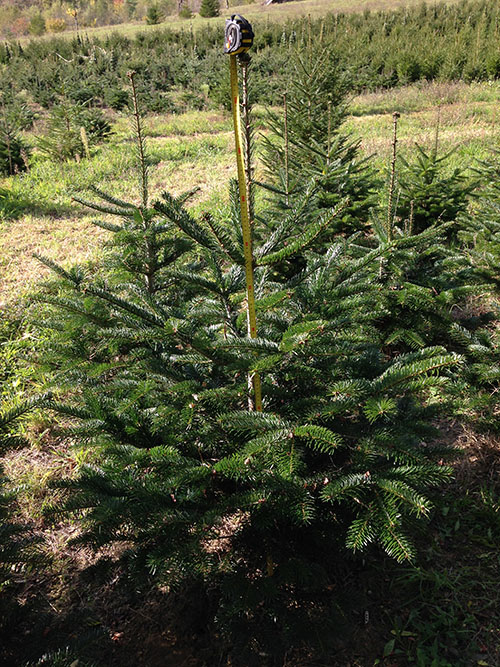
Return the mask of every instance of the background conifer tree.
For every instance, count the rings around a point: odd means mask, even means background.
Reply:
[[[105,141],[111,133],[111,125],[99,109],[89,107],[87,102],[71,103],[64,95],[52,109],[47,122],[47,128],[44,135],[37,138],[38,148],[44,153],[56,161],[63,161],[77,157],[81,158],[89,155],[90,148],[99,142]]]
[[[473,264],[456,244],[460,213],[465,212],[475,183],[470,179],[462,191],[461,186],[466,182],[464,174],[459,170],[447,174],[446,155],[438,155],[438,133],[437,129],[433,149],[427,153],[417,145],[416,160],[401,160],[397,153],[397,127],[400,114],[396,111],[393,115],[393,139],[388,191],[382,193],[381,207],[371,215],[372,234],[360,240],[360,247],[370,248],[396,240],[396,245],[380,262],[378,279],[385,304],[385,312],[379,323],[380,332],[393,354],[430,345],[440,344],[451,350],[455,348],[455,340],[451,332],[454,325],[459,324],[470,332],[481,326],[482,318],[470,318],[467,312],[467,301],[489,290]],[[399,215],[402,209],[405,217]]]
[[[207,18],[219,16],[220,7],[219,6],[219,0],[202,0],[199,12],[200,16]]]
[[[26,170],[30,151],[20,134],[21,131],[32,127],[34,119],[34,114],[26,103],[21,102],[12,94],[6,93],[2,95],[0,110],[0,172],[4,175],[12,175]]]
[[[268,169],[269,184],[276,188],[284,201],[289,201],[300,195],[309,178],[314,178],[321,192],[317,202],[320,209],[336,206],[342,201],[346,204],[342,213],[331,228],[330,233],[348,233],[367,228],[369,209],[375,204],[374,192],[377,186],[377,179],[365,160],[359,157],[359,141],[342,132],[341,127],[347,114],[350,86],[349,77],[340,68],[333,50],[329,46],[309,44],[305,50],[292,49],[288,72],[288,86],[285,98],[285,110],[281,113],[274,112],[269,114],[270,135],[263,139],[263,160]]]
[[[399,191],[397,214],[410,225],[412,233],[419,233],[437,222],[455,222],[459,216],[466,209],[468,198],[478,183],[467,177],[463,169],[456,167],[449,174],[447,162],[455,149],[441,155],[438,150],[437,129],[434,147],[427,151],[417,144],[413,161],[408,161],[401,157],[399,159],[403,166],[399,171],[398,187]],[[447,229],[447,234],[454,239],[457,232],[456,225],[450,225]]]
[[[488,297],[485,302],[477,301],[469,307],[469,319],[475,326],[470,326],[460,320],[454,322],[450,333],[458,349],[466,356],[468,361],[462,375],[454,385],[452,394],[455,399],[455,409],[462,418],[474,423],[475,427],[498,432],[498,401],[496,389],[500,375],[500,365],[498,339],[498,311],[496,305],[498,295],[500,268],[500,158],[500,153],[496,149],[489,159],[480,162],[475,174],[479,185],[474,194],[474,199],[468,210],[461,213],[456,222],[456,232],[460,242],[460,253],[466,258],[481,281],[485,282],[488,288],[482,290]]]
[[[146,21],[148,25],[156,25],[162,22],[163,16],[161,11],[157,4],[152,4],[147,8],[146,17]]]
[[[492,154],[490,159],[481,161],[477,170],[477,174],[480,185],[477,192],[477,197],[470,214],[463,212],[460,216],[458,234],[476,268],[484,279],[498,286],[500,281],[500,151],[496,150]]]

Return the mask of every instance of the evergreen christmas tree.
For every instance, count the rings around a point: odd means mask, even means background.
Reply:
[[[152,4],[154,5],[149,6],[146,13],[146,21],[148,25],[156,25],[162,22],[163,18],[162,14],[157,4]]]
[[[327,46],[315,48],[310,44],[305,51],[293,50],[289,67],[289,86],[284,99],[285,106],[282,114],[274,112],[269,114],[270,135],[263,139],[263,160],[270,178],[269,184],[285,202],[291,202],[303,192],[304,185],[310,178],[314,179],[321,193],[318,197],[318,209],[334,207],[341,202],[345,203],[343,210],[329,230],[329,234],[350,233],[368,228],[370,208],[375,204],[374,194],[378,183],[366,160],[359,157],[360,141],[342,133],[341,126],[347,115],[349,87],[349,79],[340,69],[333,51]]]
[[[451,329],[457,323],[469,330],[477,328],[481,323],[468,318],[466,305],[469,298],[485,292],[486,287],[470,261],[451,239],[456,237],[458,211],[466,209],[472,185],[463,192],[457,192],[463,176],[455,172],[450,176],[446,174],[445,156],[439,158],[437,150],[437,134],[433,151],[428,154],[417,146],[417,161],[411,166],[412,178],[407,179],[410,162],[404,161],[405,169],[398,171],[397,140],[397,125],[400,114],[396,112],[393,116],[394,129],[388,193],[385,197],[387,210],[383,220],[380,209],[371,216],[373,235],[361,239],[360,246],[363,253],[377,245],[396,244],[380,263],[378,280],[385,305],[384,314],[378,325],[388,350],[393,354],[438,344],[443,345],[450,350],[456,348]],[[413,193],[415,198],[408,202],[403,195],[403,207],[400,202],[400,190]],[[406,204],[408,217],[402,218],[397,214]],[[449,192],[453,201],[448,200]]]
[[[385,306],[373,271],[391,246],[382,245],[361,255],[343,241],[317,246],[320,235],[331,238],[341,209],[322,208],[323,189],[314,181],[290,202],[280,201],[256,219],[257,237],[265,237],[259,221],[265,218],[273,232],[255,248],[255,286],[259,339],[247,339],[244,264],[238,201],[233,187],[231,216],[222,220],[208,213],[197,219],[185,206],[190,193],[176,198],[166,193],[151,205],[147,184],[147,158],[136,108],[141,202],[138,206],[94,189],[98,201],[80,201],[111,218],[98,223],[113,234],[113,247],[99,276],[80,267],[67,270],[45,259],[61,279],[42,295],[45,322],[53,331],[44,359],[53,372],[52,388],[65,398],[52,407],[73,420],[72,437],[94,449],[92,462],[82,466],[79,477],[61,483],[71,493],[65,511],[83,511],[81,541],[98,547],[113,543],[122,545],[122,559],[138,572],[148,571],[170,585],[191,579],[201,580],[217,595],[215,618],[220,632],[246,637],[232,664],[249,664],[249,652],[270,649],[283,652],[292,643],[307,639],[318,622],[315,607],[298,601],[327,586],[344,544],[356,553],[376,542],[397,561],[415,557],[409,530],[415,518],[428,516],[432,507],[424,488],[443,483],[450,471],[432,462],[432,449],[421,444],[436,432],[430,424],[440,407],[432,398],[446,380],[439,372],[453,367],[459,359],[436,345],[388,358],[376,324]],[[248,410],[248,375],[257,372],[262,378],[264,411]],[[303,269],[286,280],[276,267],[300,257]]]
[[[219,4],[219,0],[202,0],[199,12],[200,16],[207,18],[219,16],[219,11],[220,9]]]
[[[480,187],[477,194],[477,200],[471,214],[463,211],[459,221],[460,230],[458,234],[461,241],[466,248],[471,260],[484,279],[497,285],[500,285],[500,150],[495,150],[490,159],[481,161],[477,170]]]
[[[497,300],[500,270],[500,151],[492,152],[490,159],[482,161],[476,170],[479,184],[471,209],[459,215],[457,223],[461,254],[467,258],[480,278],[488,284],[482,291],[489,297],[484,304],[479,301],[473,304],[469,317],[476,327],[465,326],[460,320],[454,323],[451,333],[457,347],[468,360],[464,372],[452,388],[455,401],[455,410],[461,417],[473,422],[476,427],[498,432],[498,401],[496,388],[500,377],[500,362],[499,353]]]
[[[87,103],[80,103],[72,104],[64,96],[58,104],[52,107],[48,121],[45,135],[38,137],[37,143],[40,150],[54,160],[63,161],[77,157],[90,156],[90,147],[99,142],[105,141],[111,133],[111,125],[99,109],[89,108]]]
[[[460,214],[465,211],[467,205],[468,197],[477,185],[475,181],[466,177],[464,170],[457,167],[447,174],[447,161],[456,149],[440,155],[438,148],[438,128],[433,148],[427,151],[417,144],[415,148],[415,158],[412,162],[399,157],[403,166],[399,174],[399,191],[397,214],[404,220],[411,221],[411,226],[413,233],[419,233],[439,221],[444,222],[455,222]],[[450,225],[448,229],[448,236],[456,238],[456,225]]]
[[[488,289],[468,259],[458,251],[448,246],[447,239],[450,223],[437,223],[420,234],[412,235],[409,230],[393,226],[391,233],[395,245],[379,264],[379,274],[375,279],[379,285],[381,299],[384,303],[383,313],[378,322],[378,327],[388,351],[395,354],[421,348],[427,345],[444,345],[449,351],[454,349],[453,338],[450,333],[453,325],[458,323],[472,331],[481,325],[481,318],[470,318],[466,306],[469,299],[485,293]],[[376,244],[389,244],[389,236],[386,226],[375,216],[372,220],[374,235],[358,246],[361,256]]]
[[[34,119],[34,115],[30,108],[24,103],[17,100],[14,95],[4,92],[2,96],[0,112],[0,173],[5,176],[12,175],[26,170],[28,161],[30,150],[20,135],[20,131],[28,129],[32,126]]]

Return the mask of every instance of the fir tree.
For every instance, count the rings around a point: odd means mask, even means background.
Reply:
[[[403,161],[405,167],[399,172],[400,161],[397,152],[397,127],[400,114],[396,111],[393,115],[393,136],[388,191],[383,198],[387,212],[381,216],[380,211],[372,213],[372,235],[361,239],[359,247],[365,250],[395,241],[395,246],[380,262],[378,280],[385,305],[384,315],[379,322],[380,332],[391,354],[408,351],[429,345],[443,345],[448,349],[454,349],[455,344],[450,332],[455,323],[472,330],[479,326],[480,321],[469,321],[465,307],[468,299],[485,292],[487,288],[470,261],[450,240],[456,236],[458,223],[455,219],[460,209],[465,210],[472,185],[463,192],[459,192],[455,177],[461,182],[462,177],[455,172],[451,177],[446,174],[445,155],[442,160],[437,153],[437,134],[433,151],[427,154],[417,145],[417,159],[411,168],[414,179],[407,179],[409,162]],[[403,206],[408,205],[408,216],[402,219],[397,213],[401,208],[399,187],[421,198],[409,201],[403,197]],[[448,191],[452,193],[452,203],[448,199]],[[461,308],[465,315],[459,315]]]
[[[2,594],[0,598],[0,633],[15,631],[18,620],[18,603],[8,595],[18,575],[23,570],[40,562],[41,556],[38,546],[40,539],[34,535],[32,527],[16,522],[14,518],[16,494],[9,486],[7,479],[4,475],[3,466],[0,466],[0,590]],[[47,397],[39,397],[28,401],[0,404],[0,456],[4,456],[9,450],[27,445],[23,437],[19,435],[15,428],[17,423],[36,406],[48,406]]]
[[[148,25],[156,25],[162,22],[163,18],[162,14],[157,4],[152,4],[154,5],[149,6],[146,13],[146,21]]]
[[[65,161],[77,157],[90,156],[90,147],[99,142],[105,141],[111,133],[111,125],[99,109],[89,108],[87,102],[71,104],[66,97],[62,97],[59,103],[52,108],[47,124],[46,135],[38,137],[37,143],[40,150],[54,160],[59,161]]]
[[[497,285],[500,285],[500,151],[495,150],[490,159],[481,161],[477,170],[477,174],[480,185],[477,194],[477,199],[471,213],[462,212],[459,221],[459,237],[473,263],[484,279]]]
[[[375,542],[398,561],[415,557],[409,530],[415,518],[428,516],[432,507],[424,488],[443,483],[450,470],[432,462],[432,450],[420,444],[436,432],[430,424],[440,405],[427,399],[446,382],[440,371],[452,368],[459,359],[436,345],[388,358],[376,324],[385,310],[376,278],[378,261],[397,241],[362,253],[351,243],[315,244],[320,235],[331,238],[341,209],[321,207],[323,190],[314,180],[289,202],[280,201],[256,218],[257,237],[264,239],[263,219],[273,231],[255,249],[255,289],[260,338],[246,338],[244,264],[237,192],[233,186],[230,217],[194,216],[185,206],[190,193],[177,198],[165,193],[151,205],[147,184],[147,156],[136,106],[135,110],[141,197],[138,206],[94,188],[95,200],[80,201],[108,218],[98,222],[113,235],[112,248],[100,273],[79,267],[68,270],[44,259],[61,278],[39,297],[44,305],[44,325],[51,329],[45,356],[54,389],[66,397],[52,408],[73,419],[72,437],[94,449],[93,463],[82,466],[79,477],[61,483],[71,494],[64,511],[83,511],[81,541],[94,545],[122,544],[122,559],[138,572],[149,572],[170,585],[196,577],[218,591],[217,621],[221,633],[235,632],[242,626],[259,629],[251,643],[240,648],[244,665],[248,651],[269,648],[266,637],[279,648],[305,637],[317,621],[304,605],[292,604],[307,592],[327,585],[343,545],[357,553]],[[263,381],[264,412],[249,412],[247,374],[258,371]],[[303,270],[286,279],[277,267],[300,256]]]
[[[397,210],[397,214],[410,225],[413,233],[419,233],[439,221],[444,222],[455,222],[460,214],[465,211],[468,199],[477,184],[474,180],[468,178],[462,169],[457,167],[447,174],[447,162],[456,149],[440,155],[438,148],[438,129],[436,129],[436,137],[434,145],[430,151],[426,151],[417,144],[415,148],[415,158],[412,162],[399,157],[402,167],[399,172],[399,194]],[[448,227],[448,237],[456,238],[456,224]]]
[[[288,76],[289,83],[285,98],[284,112],[280,114],[275,112],[269,114],[270,136],[263,139],[263,161],[267,167],[271,185],[278,190],[280,196],[289,202],[301,193],[304,184],[312,177],[322,192],[317,201],[320,209],[334,207],[343,201],[347,203],[329,233],[349,233],[367,228],[369,211],[375,202],[374,193],[377,182],[366,161],[359,157],[359,141],[340,131],[348,109],[349,79],[340,69],[333,51],[329,46],[313,47],[311,43],[304,51],[292,50]]]
[[[199,13],[201,17],[207,18],[219,16],[219,0],[202,0],[200,7]]]
[[[498,329],[498,309],[496,305],[498,292],[500,269],[500,152],[494,151],[489,159],[480,162],[476,172],[479,184],[471,209],[462,213],[457,220],[458,236],[462,244],[460,249],[480,278],[487,283],[488,289],[482,290],[489,297],[484,304],[478,301],[464,310],[474,327],[459,320],[452,325],[451,335],[457,347],[467,359],[464,372],[452,388],[456,412],[461,418],[472,422],[474,426],[498,432],[498,401],[496,388],[500,377],[500,367]]]
[[[43,35],[46,31],[46,23],[45,19],[41,13],[37,13],[32,16],[30,20],[29,27],[29,33],[35,36],[39,36]]]
[[[458,250],[449,248],[446,237],[451,223],[441,224],[437,223],[420,234],[413,235],[407,230],[394,225],[391,232],[395,245],[380,262],[377,280],[380,292],[379,297],[384,304],[383,313],[377,325],[388,352],[395,354],[421,348],[427,345],[442,345],[451,350],[455,348],[450,332],[451,328],[457,322],[472,331],[481,325],[481,318],[475,320],[468,317],[466,305],[469,299],[489,292],[488,286],[482,281],[469,260]],[[372,220],[374,234],[359,245],[358,250],[362,255],[376,244],[389,244],[389,235],[385,224],[375,217]]]
[[[26,170],[30,150],[21,137],[20,132],[31,127],[34,119],[34,115],[27,105],[18,101],[15,97],[7,93],[2,96],[0,115],[0,173],[4,175],[12,175]]]

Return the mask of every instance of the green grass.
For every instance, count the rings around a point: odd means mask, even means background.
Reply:
[[[0,307],[30,291],[40,277],[47,275],[47,270],[31,255],[36,252],[59,261],[85,261],[98,254],[106,234],[92,224],[93,215],[71,201],[72,194],[86,191],[91,184],[102,186],[112,194],[132,200],[139,201],[139,189],[134,175],[135,153],[128,119],[119,119],[113,141],[98,148],[91,159],[64,163],[52,163],[38,154],[28,173],[4,180],[4,187],[9,191],[11,200],[20,200],[23,209],[15,220],[3,222],[0,238]],[[233,161],[232,134],[226,129],[222,132],[214,131],[213,113],[186,113],[186,125],[182,130],[182,122],[179,117],[146,119],[145,129],[152,166],[150,178],[150,185],[153,196],[166,189],[178,194],[193,187],[200,188],[195,200],[200,206],[209,199],[213,203],[224,189],[228,179],[233,173]],[[230,120],[219,115],[219,127],[230,128]],[[197,133],[191,134],[193,127],[197,127]],[[170,130],[172,134],[166,137],[164,132]],[[191,135],[182,136],[183,131]]]
[[[498,473],[500,442],[490,435],[480,435],[469,429],[456,428],[450,436],[455,445],[461,447],[463,452],[455,464],[455,482],[448,491],[446,503],[434,518],[431,530],[422,541],[418,568],[408,567],[392,575],[390,587],[393,598],[402,604],[388,613],[392,627],[387,641],[393,641],[391,657],[397,665],[415,662],[422,667],[433,664],[437,667],[479,665],[491,667],[500,664],[500,597],[497,582],[500,575],[500,560],[498,556],[498,541],[500,537],[500,490]],[[452,663],[442,658],[443,654],[455,656]]]
[[[418,112],[450,105],[468,105],[473,114],[479,104],[486,103],[492,116],[498,109],[498,101],[500,93],[500,81],[491,81],[487,83],[440,82],[432,83],[424,82],[404,87],[364,94],[353,98],[350,106],[351,114],[357,116],[382,114],[397,111],[404,113]]]
[[[158,116],[147,118],[145,125],[145,132],[148,137],[161,137],[170,136],[189,137],[199,134],[229,132],[232,130],[232,121],[230,115],[226,113],[218,112],[201,113],[197,111],[191,111],[181,115],[168,115],[164,117]]]

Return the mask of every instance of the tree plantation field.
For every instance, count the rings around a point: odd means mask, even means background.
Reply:
[[[118,28],[122,34],[132,35],[139,31],[154,31],[160,25],[167,26],[177,30],[186,29],[203,30],[218,18],[206,19],[199,14],[200,2],[182,3],[193,11],[180,17],[177,12],[177,3],[169,2],[113,2],[104,0],[100,3],[90,2],[80,2],[77,7],[79,11],[77,17],[80,30],[94,36],[101,36],[109,34]],[[266,19],[275,22],[299,16],[321,17],[328,12],[336,12],[349,13],[367,11],[393,10],[400,6],[409,7],[420,4],[415,0],[395,1],[381,0],[359,0],[352,2],[345,0],[300,0],[302,1],[263,5],[259,3],[233,4],[227,9],[220,8],[220,15],[236,13],[244,14],[250,20]],[[4,3],[0,10],[0,30],[5,38],[14,38],[29,34],[47,37],[63,30],[62,35],[70,36],[76,31],[75,20],[72,12],[76,8],[69,3],[46,2],[42,12],[35,6],[24,9],[12,3]],[[159,23],[148,24],[148,10],[156,6]],[[450,0],[445,4],[452,4],[458,0]],[[132,22],[126,22],[132,18],[136,20]]]
[[[135,195],[138,186],[133,171],[133,155],[128,149],[132,140],[130,121],[126,114],[115,117],[113,138],[89,161],[55,164],[41,158],[34,163],[27,174],[6,179],[3,185],[21,202],[13,220],[3,222],[0,240],[0,303],[5,305],[26,293],[47,269],[31,256],[34,251],[60,261],[70,262],[90,259],[98,253],[106,234],[89,224],[94,216],[71,202],[72,194],[94,184],[104,184],[117,196]],[[411,157],[416,142],[427,147],[433,146],[437,128],[443,152],[457,147],[446,168],[468,167],[486,156],[498,142],[500,123],[498,113],[499,83],[491,82],[483,84],[429,84],[409,86],[402,89],[363,94],[352,99],[345,127],[361,140],[362,151],[385,179],[391,148],[392,112],[401,109],[400,134],[400,155]],[[207,204],[221,206],[225,205],[228,178],[235,177],[234,143],[230,113],[193,111],[180,115],[148,115],[143,126],[152,156],[151,186],[157,191],[167,188],[177,193],[191,187],[201,188],[192,201],[198,212]],[[255,115],[261,134],[264,134],[265,109],[258,109]]]
[[[335,589],[341,601],[353,595],[358,602],[355,608],[345,607],[343,622],[350,626],[348,642],[337,644],[336,664],[405,664],[419,655],[420,664],[449,664],[438,656],[451,655],[452,664],[459,664],[458,646],[474,637],[474,649],[463,664],[494,664],[498,659],[498,619],[495,615],[498,566],[493,535],[484,494],[497,487],[498,441],[452,421],[443,434],[447,444],[464,447],[464,456],[455,455],[456,481],[447,489],[444,504],[433,520],[431,544],[423,537],[421,569],[399,568],[379,559],[358,564],[343,585]],[[76,655],[94,659],[103,651],[118,664],[213,664],[194,654],[170,616],[177,613],[175,599],[146,586],[135,600],[123,586],[109,586],[96,592],[83,573],[94,557],[89,550],[67,546],[68,540],[79,531],[74,521],[44,519],[43,508],[62,492],[50,489],[50,482],[73,472],[89,456],[81,449],[71,449],[72,438],[61,438],[46,417],[39,412],[28,428],[32,448],[12,452],[5,457],[5,472],[15,485],[22,485],[17,516],[23,523],[32,522],[47,541],[42,550],[52,561],[41,577],[28,573],[28,584],[18,589],[29,608],[42,604],[43,615],[35,623],[35,633],[47,632],[47,646],[64,646],[48,660],[74,660]],[[138,182],[133,167],[131,120],[125,114],[113,117],[113,136],[91,160],[69,161],[60,166],[38,156],[27,173],[6,179],[3,184],[22,203],[12,219],[2,222],[2,306],[8,318],[14,318],[48,270],[31,256],[34,250],[69,267],[74,261],[96,262],[109,233],[90,224],[97,216],[71,201],[71,195],[97,182],[114,195],[138,200]],[[399,155],[411,161],[416,141],[428,150],[434,145],[437,129],[440,151],[456,148],[445,167],[446,172],[478,164],[477,160],[487,159],[500,138],[496,115],[499,87],[495,84],[429,84],[353,97],[344,127],[361,140],[361,150],[385,181],[391,152],[392,111],[400,108]],[[144,120],[144,132],[152,161],[149,184],[153,192],[167,189],[176,194],[195,186],[200,188],[190,205],[195,213],[227,207],[227,181],[235,173],[230,116],[226,112],[196,112],[174,115],[148,115]],[[20,392],[32,371],[21,362],[18,378],[6,391]],[[4,364],[31,345],[29,333],[26,340],[7,346]],[[302,651],[291,652],[289,664],[319,664]],[[254,111],[260,139],[267,134],[264,110]],[[23,655],[36,655],[40,644],[27,628],[30,645]],[[83,633],[71,630],[73,618],[89,627]],[[188,606],[187,617],[180,620],[193,633],[189,617],[197,612]],[[11,637],[11,665],[13,652],[22,651],[16,639]],[[202,657],[206,648],[198,636],[197,645]],[[137,632],[144,640],[140,648],[135,647]],[[257,160],[257,175],[262,177],[263,165]]]
[[[411,6],[392,11],[356,13],[330,13],[321,18],[292,16],[284,22],[261,21],[255,24],[256,35],[253,48],[253,73],[252,102],[267,105],[280,105],[283,93],[290,84],[290,56],[294,49],[314,45],[315,52],[326,46],[348,80],[350,89],[359,92],[406,85],[418,81],[492,81],[500,76],[499,46],[500,41],[498,4],[492,0],[463,0],[459,3]],[[220,56],[223,23],[221,19],[199,31],[162,27],[153,31],[142,31],[129,35],[118,29],[103,37],[79,35],[70,39],[55,36],[50,39],[0,43],[0,87],[7,95],[6,102],[20,104],[28,97],[46,110],[62,99],[75,104],[87,104],[94,108],[105,107],[120,110],[131,100],[127,86],[127,72],[134,69],[139,75],[137,83],[143,111],[180,113],[188,109],[211,109],[214,105],[229,108],[228,80],[225,62]]]
[[[500,663],[500,438],[498,386],[500,378],[500,78],[498,6],[488,0],[432,5],[336,5],[337,14],[324,15],[326,3],[309,0],[269,8],[269,21],[256,22],[251,64],[239,59],[242,129],[241,170],[238,184],[228,59],[221,51],[222,18],[178,32],[175,23],[141,32],[124,25],[120,33],[0,43],[0,632],[0,664],[15,667],[328,667],[494,667]],[[102,2],[79,10],[159,14],[167,5]],[[248,5],[251,20],[263,7]]]

